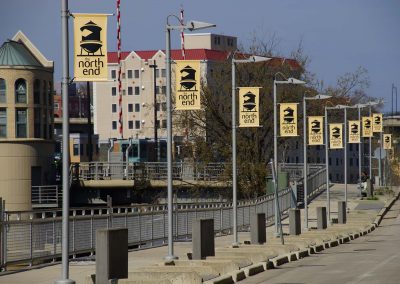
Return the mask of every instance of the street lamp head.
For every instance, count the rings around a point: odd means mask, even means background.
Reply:
[[[263,62],[271,60],[271,58],[260,56],[252,55],[254,56],[252,56],[248,59],[252,62]]]
[[[333,96],[321,94],[319,94],[313,98],[318,99],[328,99],[332,97]]]
[[[303,81],[295,78],[290,77],[292,78],[288,78],[287,81],[288,83],[293,84],[303,84],[307,83]]]
[[[189,30],[190,31],[198,30],[203,29],[214,27],[216,27],[216,25],[214,24],[204,22],[196,21],[188,21],[185,28]]]

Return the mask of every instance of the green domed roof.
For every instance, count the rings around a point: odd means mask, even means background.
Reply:
[[[17,66],[33,66],[42,67],[42,65],[32,54],[26,47],[24,44],[14,41],[10,41],[5,42],[0,48],[0,65]]]

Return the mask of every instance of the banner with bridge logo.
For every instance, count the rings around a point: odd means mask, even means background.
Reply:
[[[308,145],[324,145],[324,128],[323,123],[324,117],[322,116],[309,116],[308,119]]]
[[[330,125],[329,123],[330,145],[330,149],[339,149],[343,148],[343,124],[339,123],[331,123]]]
[[[107,55],[107,14],[73,14],[74,20],[74,81],[107,81],[108,77],[107,64],[108,66]]]
[[[375,132],[383,132],[383,117],[382,113],[373,113],[372,120],[372,131]]]
[[[200,61],[196,60],[175,60],[176,87],[176,91],[175,104],[176,110],[201,110],[200,89]]]
[[[239,127],[259,127],[259,91],[260,87],[240,87],[239,90]]]
[[[360,143],[360,122],[357,120],[351,120],[349,121],[348,122],[348,130],[349,128],[348,135],[348,143]]]
[[[285,137],[289,137],[298,136],[297,125],[297,103],[281,103],[280,106],[280,136]]]
[[[392,134],[383,134],[383,149],[388,150],[390,150],[392,147]]]
[[[372,117],[362,117],[362,137],[373,137],[372,126]]]

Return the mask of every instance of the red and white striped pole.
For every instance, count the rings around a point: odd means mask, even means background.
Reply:
[[[184,37],[184,30],[182,27],[181,34],[181,46],[182,56],[183,60],[187,59],[185,58],[185,54]],[[184,12],[183,7],[181,7],[180,14],[180,23],[183,27],[184,25]]]
[[[122,107],[122,92],[121,71],[121,32],[120,11],[120,0],[117,0],[117,46],[118,66],[118,91],[119,97],[118,101],[119,105],[119,134],[121,139],[123,139],[123,128]]]

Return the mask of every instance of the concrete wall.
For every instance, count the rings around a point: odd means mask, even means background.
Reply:
[[[50,159],[51,155],[54,151],[54,142],[50,141],[39,141],[35,140],[29,141],[0,141],[0,195],[5,201],[7,211],[20,210],[31,210],[31,184],[32,180],[31,171],[31,167],[41,167],[41,177],[38,177],[44,185],[49,178],[50,170]]]

